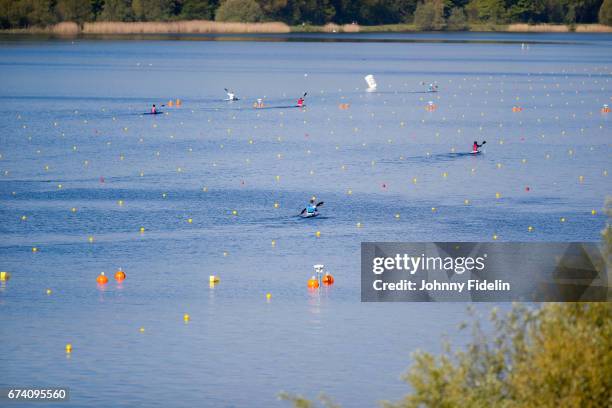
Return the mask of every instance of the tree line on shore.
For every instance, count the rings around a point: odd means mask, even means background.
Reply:
[[[234,22],[249,22],[280,21],[292,25],[308,24],[320,25],[329,23],[371,25],[396,24],[413,24],[420,30],[465,29],[470,25],[499,25],[513,23],[529,23],[578,24],[599,23],[612,25],[612,0],[0,0],[0,29],[15,28],[42,27],[65,21],[73,21],[79,23],[98,21],[130,22],[135,21],[169,21],[198,19]]]

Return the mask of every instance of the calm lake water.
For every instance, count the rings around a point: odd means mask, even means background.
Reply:
[[[360,241],[492,241],[596,241],[606,220],[600,210],[610,189],[610,115],[599,112],[603,104],[611,104],[612,36],[568,34],[397,34],[391,35],[178,37],[131,40],[86,39],[66,40],[0,38],[0,269],[12,272],[12,279],[0,286],[0,386],[70,386],[72,406],[223,407],[287,406],[275,397],[282,390],[313,396],[324,391],[346,407],[374,406],[380,399],[398,399],[410,389],[400,379],[416,349],[439,351],[445,334],[457,346],[469,339],[456,325],[469,318],[464,304],[360,304]],[[337,283],[313,294],[305,286],[315,263],[324,263]],[[295,217],[312,195],[325,202],[319,218],[305,220]],[[182,106],[162,108],[166,115],[141,115],[151,106],[179,98]],[[475,139],[488,141],[480,156],[463,155]],[[365,92],[367,73],[376,76],[378,92]],[[286,108],[307,90],[306,109]],[[235,89],[242,100],[226,103],[224,87]],[[112,278],[103,289],[95,281],[102,270]],[[121,267],[128,278],[118,285],[111,276]],[[428,94],[426,84],[436,81],[440,92]],[[252,109],[255,99],[263,98],[267,109]],[[221,278],[212,290],[208,282],[211,274]],[[424,109],[430,100],[438,106],[432,113]],[[70,356],[63,352],[66,342],[74,346]],[[483,314],[492,306],[478,305]]]

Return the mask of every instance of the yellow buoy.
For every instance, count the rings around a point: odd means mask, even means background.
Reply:
[[[141,333],[145,331],[145,328],[144,327],[140,327],[139,330]]]
[[[10,273],[5,271],[0,271],[0,281],[6,281],[10,279]]]
[[[65,349],[66,353],[71,353],[72,351],[72,346],[69,342],[67,345],[66,343]]]
[[[189,314],[184,314],[183,318],[185,322],[189,321],[190,319],[190,318]]]
[[[597,213],[597,212],[594,208],[591,212],[592,215],[596,215]]]
[[[37,247],[33,247],[32,250],[33,254],[34,253],[38,252],[38,248]]]
[[[268,302],[271,298],[273,296],[269,293],[267,293],[266,295],[266,299]]]
[[[46,293],[47,295],[51,295],[52,294],[52,290],[50,289],[46,289]]]
[[[320,231],[316,231],[315,235],[317,236],[315,237],[320,237],[321,236],[321,232]]]
[[[145,232],[145,228],[144,227],[140,227],[140,233],[144,233]]]

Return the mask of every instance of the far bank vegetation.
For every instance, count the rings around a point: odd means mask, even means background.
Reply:
[[[257,33],[316,32],[420,31],[446,30],[563,32],[568,31],[597,32],[612,31],[612,0],[0,0],[0,29],[13,32],[45,32],[69,34],[198,33]]]

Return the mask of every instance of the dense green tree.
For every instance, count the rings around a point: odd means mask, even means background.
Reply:
[[[507,15],[511,23],[512,22],[542,22],[543,20],[545,8],[545,4],[544,0],[519,0],[514,2],[507,10]]]
[[[192,19],[201,19],[208,20],[212,19],[216,3],[206,0],[184,0],[181,9],[180,18],[191,20]]]
[[[45,26],[52,24],[56,21],[53,8],[54,4],[53,0],[0,0],[0,28],[40,26]]]
[[[97,18],[97,20],[106,21],[130,21],[132,17],[131,7],[130,0],[105,0],[102,11]]]
[[[204,0],[0,0],[0,28],[43,26],[60,21],[74,21],[81,23],[94,20],[109,21],[161,21],[181,19],[212,19],[219,11],[222,19],[230,10],[233,20],[244,14],[250,20],[284,21],[289,24],[324,24],[330,22],[345,24],[356,22],[363,25],[392,24],[413,21],[418,0],[254,0],[234,1]],[[537,23],[591,23],[608,21],[609,0],[603,4],[603,0],[423,0],[423,6],[418,17],[419,25],[431,29],[443,29],[446,19],[450,19],[449,28],[465,26],[461,20],[465,16],[470,23],[501,24],[508,22]],[[432,16],[431,9],[435,10],[432,20],[426,21]]]
[[[264,16],[262,9],[255,0],[224,0],[216,12],[215,18],[217,21],[234,22],[258,22],[263,20]]]
[[[447,29],[452,30],[458,31],[465,30],[468,28],[467,18],[465,13],[463,9],[458,7],[453,7],[447,21]]]
[[[56,9],[62,21],[72,21],[76,22],[80,24],[86,21],[91,20],[92,16],[92,10],[90,1],[76,0],[58,0]]]
[[[604,0],[599,11],[599,23],[604,24],[612,26],[612,0]]]
[[[288,4],[288,0],[257,0],[257,1],[261,8],[263,12],[267,19],[273,20],[280,15],[282,11]]]
[[[335,16],[336,11],[329,0],[288,0],[287,5],[283,10],[283,20],[290,24],[299,24],[303,23],[310,24],[324,24],[330,22]]]
[[[143,19],[147,21],[165,21],[170,19],[174,14],[175,9],[177,3],[173,0],[141,0],[142,4]]]
[[[429,0],[418,4],[414,14],[414,24],[421,30],[439,30],[445,27],[444,14],[444,5],[442,0]]]
[[[467,6],[469,15],[473,21],[496,24],[504,22],[506,18],[506,12],[505,5],[503,0],[471,0]]]
[[[598,12],[603,1],[604,0],[568,0],[568,7],[573,9],[575,16],[575,22],[580,23],[594,23],[598,21]]]
[[[392,24],[410,21],[416,8],[417,0],[365,0],[358,2],[362,4],[358,9],[358,16],[355,20],[360,23],[365,24]]]

